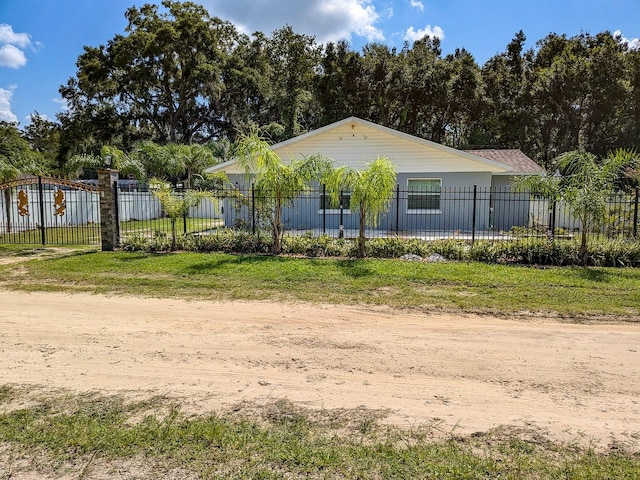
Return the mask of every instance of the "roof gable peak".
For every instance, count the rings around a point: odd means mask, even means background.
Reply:
[[[350,116],[343,119],[282,142],[272,145],[272,149],[277,150],[289,150],[296,144],[307,140],[316,136],[324,134],[351,124],[353,128],[358,125],[378,131],[391,136],[448,153],[482,164],[494,169],[496,168],[503,171],[511,171],[511,166],[480,156],[450,147],[422,138],[406,133],[354,116]]]

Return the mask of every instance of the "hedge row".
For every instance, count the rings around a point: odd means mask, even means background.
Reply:
[[[366,256],[377,258],[397,258],[410,254],[426,257],[438,254],[449,260],[510,264],[551,265],[559,266],[580,265],[579,242],[571,240],[523,239],[493,242],[481,240],[472,245],[464,241],[451,239],[426,242],[418,239],[407,239],[394,237],[369,239],[366,245]],[[212,235],[185,235],[177,239],[177,250],[198,252],[218,252],[242,254],[268,254],[271,250],[271,236],[267,231],[254,234],[228,229],[223,229]],[[284,236],[282,248],[284,254],[317,257],[355,257],[357,248],[356,241],[323,236]],[[589,245],[589,264],[593,266],[640,267],[640,241],[618,240],[592,240]],[[126,237],[121,240],[122,250],[129,251],[163,252],[171,250],[171,239],[164,233],[151,238],[137,235]]]

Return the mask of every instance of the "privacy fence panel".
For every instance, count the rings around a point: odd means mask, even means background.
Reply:
[[[118,209],[120,224],[120,236],[139,235],[149,237],[156,235],[170,235],[172,230],[172,219],[167,216],[159,200],[152,192],[144,191],[118,193]],[[208,234],[224,225],[222,217],[224,198],[218,198],[218,194],[212,192],[210,198],[204,198],[197,207],[190,208],[186,214],[175,219],[175,226],[177,234]],[[175,196],[178,200],[185,196],[185,192],[176,192]]]

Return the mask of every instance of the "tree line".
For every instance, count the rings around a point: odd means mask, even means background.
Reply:
[[[618,148],[635,149],[640,143],[640,51],[630,49],[623,39],[608,32],[572,36],[551,34],[537,42],[535,48],[525,49],[526,35],[518,31],[505,49],[480,66],[465,48],[444,56],[438,39],[427,36],[398,50],[379,43],[367,44],[360,52],[352,50],[346,41],[319,45],[312,36],[298,33],[287,25],[271,33],[243,34],[231,23],[210,15],[204,7],[193,3],[164,0],[161,5],[133,6],[126,11],[128,26],[104,45],[86,46],[77,61],[77,74],[59,89],[69,108],[51,122],[34,113],[31,124],[18,133],[49,171],[63,172],[67,162],[78,155],[97,155],[106,144],[128,152],[145,143],[208,145],[217,161],[229,159],[234,141],[244,133],[258,128],[275,143],[353,115],[414,135],[457,148],[478,147],[519,148],[545,168],[551,168],[556,157],[571,150],[584,150],[602,156]]]

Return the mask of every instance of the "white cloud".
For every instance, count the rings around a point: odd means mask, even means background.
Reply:
[[[26,65],[27,61],[26,57],[23,51],[12,45],[4,45],[0,47],[0,66],[3,66],[17,69]]]
[[[640,39],[638,38],[629,39],[627,38],[623,35],[621,30],[616,30],[613,34],[614,37],[620,38],[621,42],[627,44],[628,48],[631,50],[636,50],[640,49]]]
[[[25,33],[15,33],[11,25],[5,24],[0,24],[0,43],[15,45],[22,48],[25,48],[31,45],[31,39],[29,34]]]
[[[18,122],[17,116],[11,111],[11,101],[13,93],[16,87],[14,86],[10,86],[9,89],[0,88],[0,121],[13,122]]]
[[[308,0],[304,2],[297,0],[264,0],[257,2],[253,0],[236,0],[232,2],[225,0],[202,0],[211,14],[233,23],[238,29],[248,34],[258,31],[268,34],[288,24],[292,26],[295,32],[315,36],[318,43],[324,43],[343,39],[350,40],[354,34],[363,37],[368,41],[384,41],[384,33],[375,25],[381,18],[371,0]]]
[[[29,35],[25,33],[15,33],[11,25],[5,24],[0,24],[0,66],[15,68],[20,68],[27,64],[27,59],[23,49],[31,46],[31,39]]]
[[[441,27],[437,26],[432,27],[431,25],[427,25],[424,29],[415,30],[413,26],[409,27],[405,33],[404,40],[410,42],[414,42],[421,39],[426,35],[433,37],[439,38],[441,41],[445,37],[443,29]]]
[[[410,3],[412,7],[417,9],[421,11],[424,11],[424,5],[421,1],[417,0],[410,0]]]

